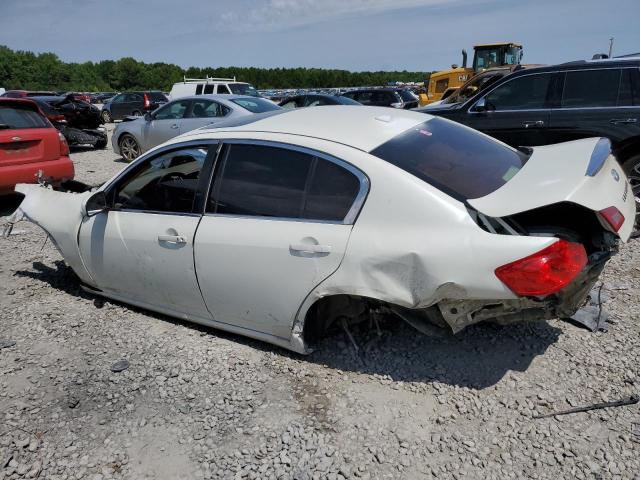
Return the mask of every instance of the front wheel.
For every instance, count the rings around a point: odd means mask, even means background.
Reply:
[[[137,141],[133,136],[128,134],[124,134],[119,141],[120,152],[123,158],[129,162],[135,160],[141,153],[141,149]]]
[[[640,154],[637,154],[626,160],[623,165],[623,169],[629,180],[636,202],[636,214],[634,230],[633,229],[632,238],[640,237],[640,162]]]

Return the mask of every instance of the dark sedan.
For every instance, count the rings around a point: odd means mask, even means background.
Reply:
[[[304,94],[287,98],[279,103],[282,108],[287,109],[328,105],[362,105],[361,103],[346,97],[323,94]]]
[[[344,93],[342,96],[356,101],[364,105],[373,106],[381,106],[405,109],[410,109],[418,107],[419,100],[417,96],[407,89],[399,88],[369,88],[365,89],[352,90]]]

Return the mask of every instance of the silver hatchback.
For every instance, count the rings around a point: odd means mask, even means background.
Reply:
[[[179,135],[204,126],[214,124],[220,121],[281,109],[278,105],[266,99],[249,96],[233,95],[198,95],[175,100],[142,117],[128,117],[116,126],[111,140],[114,152],[121,155],[126,161],[132,161],[146,151]]]

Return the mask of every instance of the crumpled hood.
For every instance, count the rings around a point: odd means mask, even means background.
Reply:
[[[625,221],[617,234],[626,242],[632,233],[635,216],[635,199],[626,176],[614,156],[605,152],[599,170],[592,176],[586,174],[593,156],[603,155],[596,150],[600,138],[590,138],[554,145],[535,147],[531,156],[521,170],[502,187],[488,195],[480,198],[469,200],[469,204],[483,214],[493,217],[502,217],[561,202],[573,202],[597,212],[614,205],[624,215]]]

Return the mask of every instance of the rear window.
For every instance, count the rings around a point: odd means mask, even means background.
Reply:
[[[234,103],[240,106],[253,113],[261,113],[276,110],[282,108],[275,104],[270,101],[260,98],[236,98],[231,100]]]
[[[26,105],[19,105],[14,104],[10,105],[0,105],[0,129],[18,129],[41,128],[48,128],[49,124],[41,114],[33,110],[33,108]]]
[[[528,159],[528,155],[513,149],[479,133],[441,118],[434,118],[402,133],[373,150],[370,153],[402,169],[437,188],[460,201],[482,197],[491,193],[505,184],[521,169]]]
[[[232,83],[228,85],[233,94],[241,95],[245,95],[255,97],[259,97],[259,93],[252,85],[244,83]]]
[[[167,102],[168,100],[166,96],[161,92],[155,92],[151,91],[153,92],[148,92],[148,95],[151,101],[158,102]]]

